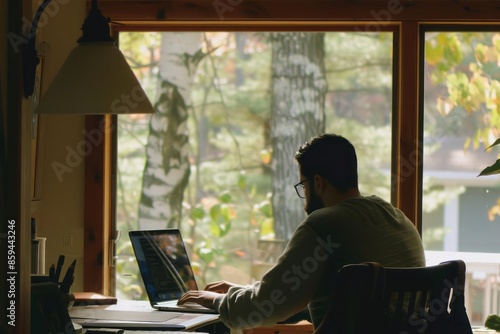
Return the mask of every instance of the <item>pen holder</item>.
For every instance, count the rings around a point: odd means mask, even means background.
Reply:
[[[63,300],[65,304],[67,309],[69,310],[73,305],[75,301],[75,297],[73,293],[69,292],[65,293],[61,293],[62,297],[62,301]]]

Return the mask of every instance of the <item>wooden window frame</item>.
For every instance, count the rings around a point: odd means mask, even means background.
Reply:
[[[422,79],[424,35],[427,26],[438,26],[447,29],[451,24],[454,28],[480,24],[482,29],[492,29],[500,23],[500,9],[496,1],[473,0],[459,2],[451,0],[436,1],[432,0],[361,0],[354,2],[338,0],[311,0],[307,1],[289,0],[222,0],[160,1],[102,0],[98,3],[102,13],[112,19],[114,32],[125,31],[222,31],[267,30],[346,31],[346,27],[356,26],[367,31],[394,31],[394,39],[392,157],[392,203],[401,209],[415,224],[420,234],[422,233],[421,211],[422,207],[423,127]],[[102,150],[86,157],[86,165],[94,166],[93,173],[85,173],[85,212],[95,212],[86,216],[84,220],[86,234],[85,249],[84,288],[89,291],[99,291],[114,293],[112,259],[112,231],[116,229],[113,209],[115,194],[113,185],[116,166],[116,133],[104,142]],[[95,171],[108,176],[103,183],[95,183]],[[87,122],[87,132],[92,130],[92,122]],[[91,234],[94,238],[91,243],[86,240]],[[100,232],[86,235],[88,230]],[[97,264],[100,253],[102,262]],[[117,119],[111,118],[112,126]],[[92,5],[87,0],[87,9]],[[111,150],[103,149],[106,144]]]

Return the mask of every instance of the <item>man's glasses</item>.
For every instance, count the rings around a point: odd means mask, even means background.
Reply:
[[[308,179],[306,179],[294,185],[294,187],[298,196],[301,198],[305,198],[305,190],[304,183],[308,181]]]

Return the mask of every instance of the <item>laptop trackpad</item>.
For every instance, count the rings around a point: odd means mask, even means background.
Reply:
[[[177,300],[173,300],[171,301],[167,301],[159,303],[158,302],[158,306],[164,307],[163,306],[185,308],[199,308],[206,309],[206,308],[198,304],[193,302],[189,302],[182,304],[177,304]]]

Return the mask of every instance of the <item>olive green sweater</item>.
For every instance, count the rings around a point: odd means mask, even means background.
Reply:
[[[425,266],[424,252],[420,237],[414,226],[402,212],[377,196],[352,198],[334,206],[316,210],[305,219],[296,230],[285,250],[276,263],[263,277],[260,281],[252,285],[232,287],[227,293],[214,301],[214,306],[220,313],[222,321],[230,328],[247,328],[274,324],[287,318],[308,306],[315,329],[325,316],[332,294],[331,283],[339,269],[346,264],[358,263],[370,261],[393,267],[410,267]]]

